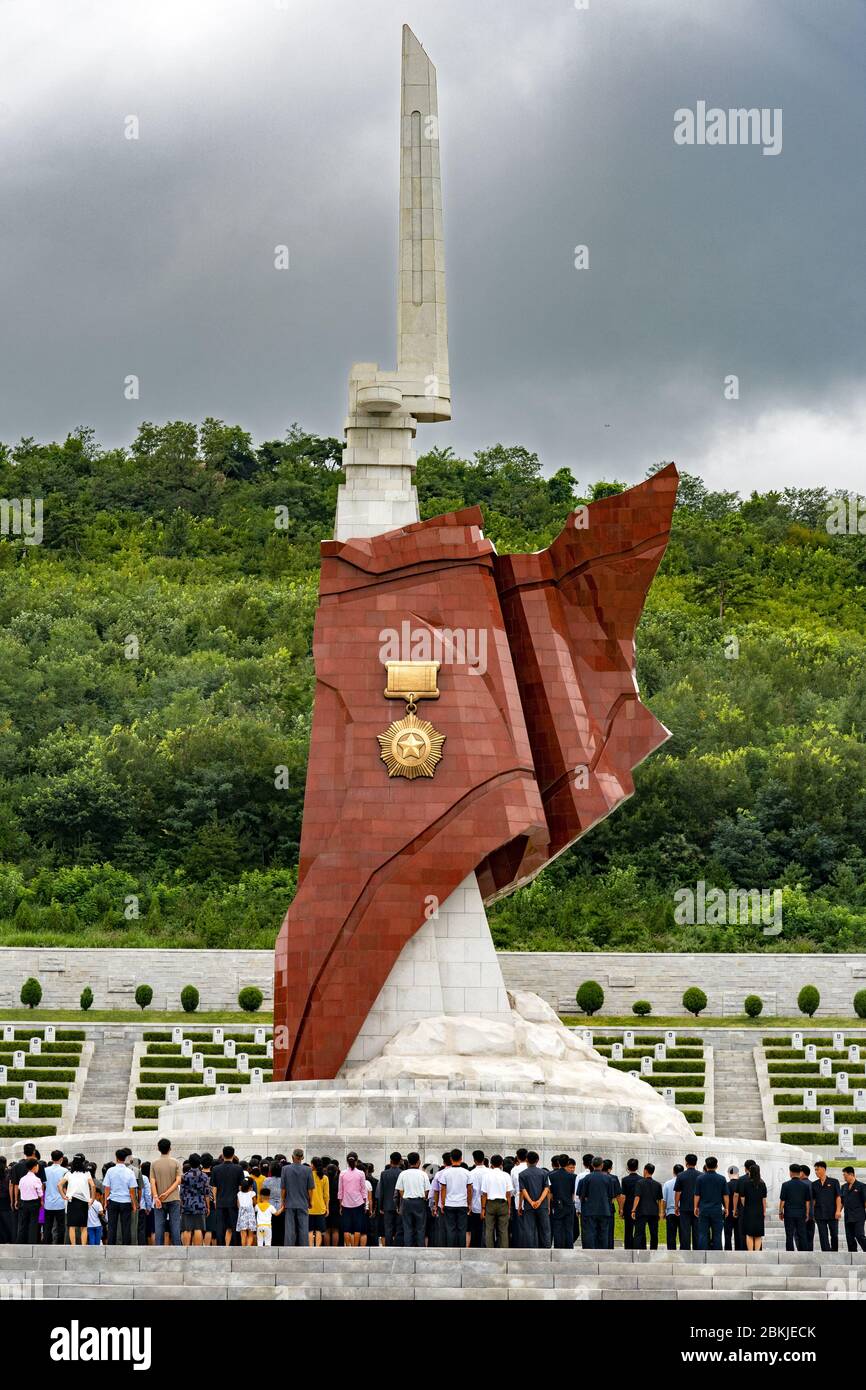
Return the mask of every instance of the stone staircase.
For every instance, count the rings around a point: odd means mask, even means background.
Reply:
[[[715,1133],[719,1135],[759,1140],[766,1140],[766,1136],[758,1079],[753,1056],[754,1038],[748,1035],[743,1037],[733,1032],[727,1035],[719,1029],[713,1036]]]
[[[126,1115],[134,1048],[138,1033],[117,1029],[105,1034],[96,1029],[88,1033],[94,1045],[94,1052],[78,1102],[76,1129],[84,1133],[94,1133],[116,1131],[123,1128]]]
[[[862,1256],[821,1254],[680,1252],[530,1250],[352,1249],[89,1247],[1,1246],[0,1251],[0,1288],[34,1298],[71,1300],[286,1301],[472,1301],[797,1300],[814,1302],[863,1294],[866,1284],[866,1261]]]

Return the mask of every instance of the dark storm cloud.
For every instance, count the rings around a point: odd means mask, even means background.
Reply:
[[[718,484],[743,487],[815,481],[861,486],[866,400],[863,363],[864,90],[857,55],[865,50],[866,14],[857,0],[769,0],[722,4],[696,0],[591,0],[584,12],[568,0],[446,0],[428,3],[243,0],[5,2],[0,12],[0,438],[60,436],[86,422],[108,443],[128,441],[141,419],[221,417],[244,424],[258,438],[280,435],[294,419],[322,433],[340,433],[350,361],[394,362],[399,25],[410,22],[439,69],[455,422],[419,435],[467,452],[499,439],[536,447],[549,467],[571,464],[579,478],[638,478],[653,460],[672,457]],[[765,158],[758,147],[677,147],[673,112],[702,100],[715,107],[783,108],[783,153]],[[274,270],[274,246],[290,246],[291,270]],[[141,400],[124,400],[124,377],[140,376]],[[574,270],[575,245],[589,246],[590,270]],[[740,377],[740,400],[723,399],[726,375]],[[123,139],[127,115],[140,120],[140,139]]]

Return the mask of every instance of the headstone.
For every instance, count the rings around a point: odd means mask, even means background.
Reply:
[[[266,1046],[266,1054],[267,1058],[272,1059],[273,1057],[273,1039],[268,1039]]]
[[[793,1050],[803,1050],[803,1036],[802,1032],[793,1032],[791,1044]]]
[[[3,1040],[6,1042],[14,1041],[14,1026],[10,1025],[4,1025],[3,1032]]]
[[[832,1045],[834,1050],[844,1050],[845,1046],[845,1039],[843,1031],[834,1031],[833,1036],[833,1043]]]
[[[818,1060],[817,1055],[817,1047],[813,1044],[806,1045],[805,1054],[805,1060],[810,1063],[814,1063]]]
[[[17,1121],[19,1117],[19,1102],[17,1098],[7,1098],[6,1103],[5,1116],[8,1121]]]
[[[13,1069],[18,1070],[24,1069],[26,1062],[26,1056],[24,1052],[20,1050],[16,1050],[13,1054]]]
[[[834,1108],[827,1106],[823,1106],[820,1112],[820,1122],[822,1130],[828,1132],[834,1128],[835,1120]]]
[[[676,1047],[676,1032],[673,1030],[667,1030],[665,1034],[665,1046]]]
[[[819,1061],[819,1072],[822,1077],[828,1077],[832,1075],[832,1064],[830,1058],[824,1057]]]
[[[46,1025],[44,1032],[44,1038],[45,1042],[56,1042],[56,1029],[54,1025]]]
[[[24,1102],[35,1102],[37,1099],[37,1082],[34,1080],[24,1082]]]
[[[623,1044],[618,1042],[612,1044],[612,1060],[623,1060]]]
[[[673,1088],[664,1088],[662,1094],[663,1094],[663,1098],[668,1105],[673,1106],[675,1105],[675,1092]]]
[[[227,1058],[234,1058],[236,1055],[236,1042],[232,1039],[227,1039],[224,1044],[224,1053]]]
[[[192,1057],[193,1053],[193,1040],[190,1038],[186,1038],[182,1040],[181,1047],[181,1055],[184,1057]]]
[[[7,1084],[7,1069],[6,1065],[0,1065],[0,1086]]]
[[[641,1075],[648,1075],[652,1073],[652,1059],[646,1055],[641,1058]]]
[[[221,1027],[215,1027],[213,1031],[213,1042],[217,1044],[222,1044],[224,1041],[224,1028],[220,1026]]]
[[[806,1089],[804,1093],[803,1106],[806,1109],[813,1109],[817,1108],[817,1093],[815,1089]]]
[[[840,1071],[836,1076],[836,1090],[842,1093],[847,1093],[849,1089],[848,1073],[844,1071]]]
[[[582,1040],[591,1047],[593,1046],[593,1034],[591,1030],[583,1029],[581,1033]]]
[[[858,1111],[866,1111],[866,1089],[859,1088],[854,1091],[854,1109]]]
[[[192,1059],[192,1070],[195,1072],[201,1072],[204,1068],[204,1054],[200,1052],[194,1052]]]
[[[849,1126],[842,1126],[839,1131],[839,1151],[841,1156],[846,1157],[855,1157],[854,1144],[854,1134],[853,1127]]]
[[[174,1026],[172,1029],[172,1043],[175,1045],[182,1044],[183,1038],[183,1030],[181,1026]]]
[[[623,1043],[626,1048],[630,1049],[634,1047],[635,1043],[635,1035],[633,1030],[625,1030],[623,1037]]]
[[[179,1098],[179,1088],[177,1083],[170,1083],[166,1088],[166,1102],[169,1104],[173,1104],[177,1102]]]
[[[856,1044],[851,1044],[848,1049],[848,1061],[852,1063],[860,1063],[860,1047]]]
[[[228,1087],[225,1083],[221,1083],[216,1086],[216,1094],[220,1096],[228,1094]]]
[[[203,1077],[203,1084],[209,1087],[212,1087],[216,1085],[216,1070],[211,1067],[204,1068]]]
[[[262,1068],[253,1068],[251,1072],[251,1085],[254,1087],[262,1087],[264,1080],[264,1074]]]
[[[654,1059],[657,1061],[662,1061],[666,1060],[666,1045],[662,1043],[654,1045]]]
[[[641,1073],[636,1070],[631,1070],[628,1072],[628,1076],[640,1079]]]
[[[29,1047],[30,1055],[37,1056],[41,1055],[42,1044],[42,1040],[39,1036],[34,1036],[30,1040]]]
[[[266,1029],[263,1027],[257,1027],[254,1032],[254,1040],[255,1044],[260,1045],[264,1044],[266,1039]]]
[[[237,1056],[237,1067],[240,1072],[247,1073],[249,1072],[249,1056],[245,1053],[239,1053]]]

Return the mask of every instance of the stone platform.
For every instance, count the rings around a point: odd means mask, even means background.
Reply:
[[[13,1294],[17,1281],[28,1297],[69,1300],[160,1301],[412,1301],[732,1301],[795,1300],[807,1302],[865,1297],[866,1257],[840,1252],[791,1254],[778,1250],[746,1253],[603,1250],[506,1250],[287,1248],[55,1247],[1,1246],[0,1283],[7,1281]]]

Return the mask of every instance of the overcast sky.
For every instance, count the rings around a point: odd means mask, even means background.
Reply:
[[[400,24],[410,22],[439,70],[454,423],[419,431],[419,448],[438,441],[466,454],[498,441],[536,448],[548,470],[568,464],[580,480],[640,478],[654,460],[672,459],[718,488],[823,484],[865,489],[866,4],[861,0],[595,0],[583,11],[570,0],[28,0],[0,1],[0,439],[63,437],[78,424],[92,424],[105,444],[129,442],[141,420],[221,418],[244,425],[257,439],[279,437],[294,420],[321,434],[341,433],[351,361],[394,367]],[[673,112],[701,101],[712,107],[783,108],[783,150],[774,158],[751,146],[677,146]],[[290,246],[291,270],[274,270],[274,246]],[[124,377],[140,377],[140,400],[124,400]],[[589,246],[590,269],[574,270],[575,245]],[[739,376],[740,400],[724,399],[727,375]],[[139,119],[140,139],[123,138],[129,115]]]

